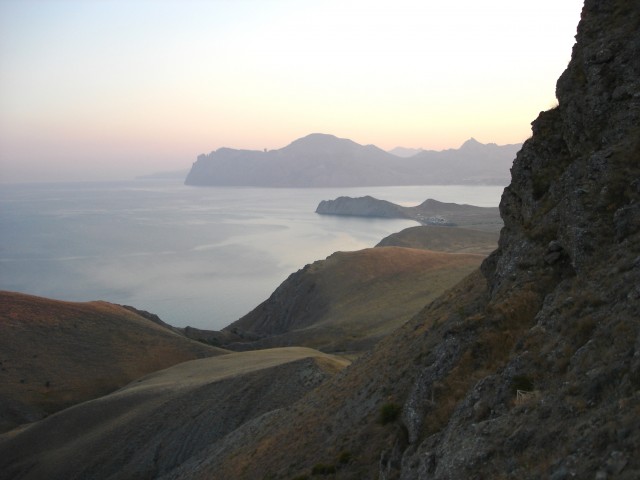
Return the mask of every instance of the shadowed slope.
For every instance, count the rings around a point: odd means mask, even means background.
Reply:
[[[24,479],[155,478],[188,460],[206,447],[215,444],[247,421],[290,404],[343,368],[349,362],[310,349],[287,348],[237,353],[187,362],[156,372],[104,397],[77,405],[25,428],[8,433],[0,437],[0,478]]]
[[[118,388],[143,375],[184,361],[227,353],[223,350],[204,345],[179,335],[123,307],[105,302],[78,303],[57,301],[13,292],[0,292],[0,422],[3,431],[23,422],[32,421],[74,404],[103,395]]]
[[[304,399],[291,407],[245,425],[226,438],[225,442],[210,446],[188,462],[161,478],[165,480],[192,479],[246,479],[263,478],[267,473],[278,479],[289,479],[310,474],[315,465],[321,464],[336,467],[338,479],[378,478],[380,455],[385,449],[406,448],[406,433],[396,420],[383,425],[380,421],[380,412],[383,405],[401,406],[422,366],[438,358],[457,358],[459,351],[446,352],[452,343],[443,339],[456,335],[450,326],[445,328],[444,323],[450,320],[461,321],[465,311],[452,312],[451,303],[464,305],[465,310],[477,309],[486,299],[486,284],[480,273],[476,271],[392,334],[382,339],[370,353],[357,360],[343,373],[326,382]],[[283,448],[292,438],[296,439],[295,452]],[[443,402],[446,387],[443,383]],[[435,331],[434,325],[441,324]],[[455,394],[460,394],[457,386]]]

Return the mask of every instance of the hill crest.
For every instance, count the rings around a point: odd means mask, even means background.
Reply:
[[[124,307],[106,302],[90,302],[84,303],[60,301],[13,292],[1,291],[0,296],[0,342],[2,383],[0,381],[0,430],[7,430],[19,424],[35,420],[70,406],[108,393],[143,375],[184,361],[227,353],[223,350],[193,341]]]

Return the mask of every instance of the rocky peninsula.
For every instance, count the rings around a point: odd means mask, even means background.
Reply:
[[[498,208],[486,207],[480,207],[471,205],[441,202],[433,199],[428,199],[419,205],[411,207],[401,206],[385,200],[380,200],[370,196],[359,197],[355,198],[345,196],[332,200],[322,200],[316,208],[316,213],[326,215],[338,215],[387,218],[398,218],[415,220],[423,225],[438,226],[459,226],[482,230],[498,231],[503,225]]]

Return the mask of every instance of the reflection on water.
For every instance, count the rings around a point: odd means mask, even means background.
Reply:
[[[333,189],[196,188],[172,182],[139,182],[18,185],[0,185],[0,288],[60,299],[82,301],[101,299],[152,311],[173,325],[218,329],[237,319],[267,298],[286,277],[306,264],[326,257],[335,251],[348,251],[374,246],[383,237],[417,223],[407,220],[375,219],[316,215],[314,211],[320,201],[345,195],[354,197],[368,195],[405,205],[415,205],[429,198],[450,202],[494,206],[498,204],[503,187],[466,186],[392,187]]]

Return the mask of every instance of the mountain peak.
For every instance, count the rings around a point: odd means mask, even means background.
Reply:
[[[478,141],[474,138],[472,137],[466,141],[462,144],[460,148],[461,150],[466,149],[473,149],[484,146],[485,145]]]
[[[288,147],[296,145],[304,145],[305,147],[312,146],[335,144],[341,142],[351,142],[351,140],[343,139],[331,134],[317,133],[312,133],[308,135],[295,140],[288,145]]]

